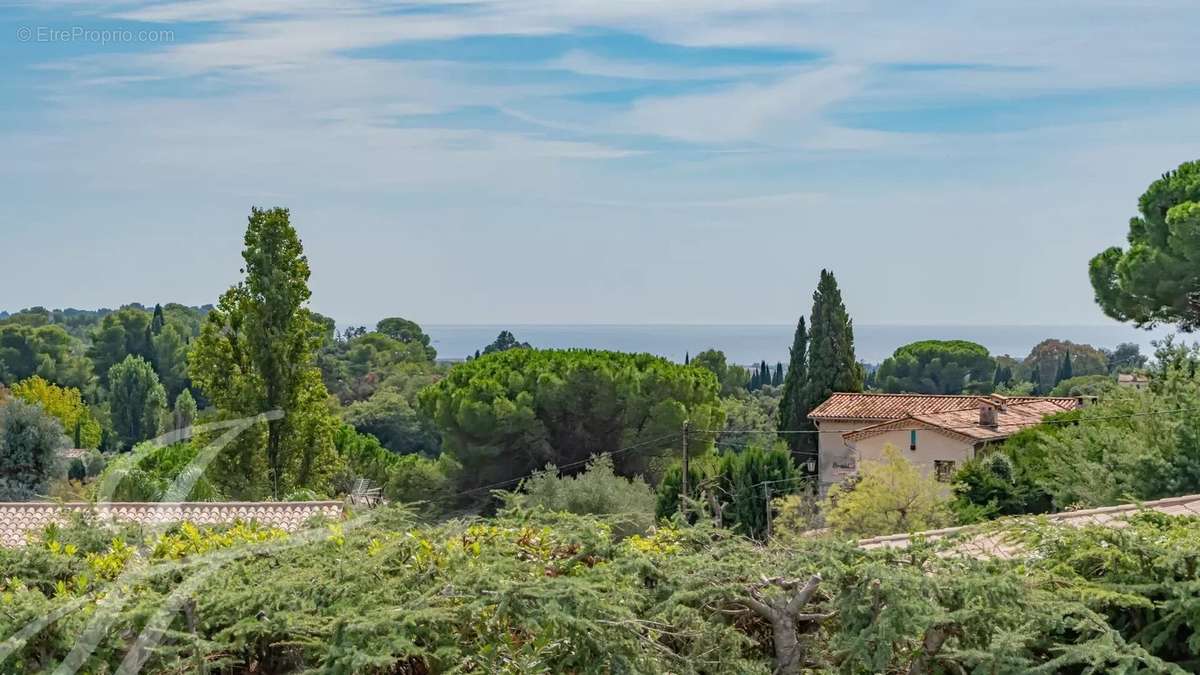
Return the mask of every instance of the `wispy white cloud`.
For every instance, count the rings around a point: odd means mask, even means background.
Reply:
[[[1173,164],[1200,153],[1195,104],[1183,99],[1115,118],[1063,115],[1031,125],[952,134],[934,124],[907,134],[850,126],[840,114],[851,108],[885,119],[890,109],[924,110],[961,103],[986,108],[1046,95],[1199,86],[1200,41],[1194,40],[1195,1],[1049,3],[1026,0],[900,3],[860,0],[699,0],[684,4],[636,0],[493,0],[395,3],[364,0],[171,0],[51,3],[55,25],[93,19],[172,26],[176,41],[130,49],[27,50],[12,72],[33,73],[14,108],[32,111],[23,124],[0,128],[3,219],[65,234],[69,218],[52,216],[62,204],[121,215],[105,227],[199,228],[264,199],[299,206],[323,256],[350,244],[322,231],[369,222],[371,246],[343,252],[352,262],[326,261],[345,281],[319,281],[336,302],[367,317],[381,300],[361,288],[394,288],[393,274],[420,273],[410,311],[424,320],[585,320],[791,320],[796,290],[821,265],[845,270],[847,296],[867,320],[901,319],[914,298],[936,295],[948,318],[1022,321],[1068,306],[1071,320],[1095,319],[1082,267],[1089,252],[1119,240],[1138,188]],[[983,309],[970,291],[946,288],[945,279],[976,275],[984,259],[1030,288]],[[759,269],[759,281],[697,274],[763,243],[788,253],[788,264]],[[913,243],[939,263],[880,278]],[[704,58],[682,63],[663,44],[695,47]],[[769,58],[781,48],[816,55],[810,61]],[[1041,252],[1049,236],[1061,250],[1062,265]],[[431,58],[416,46],[453,39]],[[522,296],[552,297],[540,308],[520,304]],[[606,36],[640,35],[599,49]],[[473,54],[457,59],[454,44]]]

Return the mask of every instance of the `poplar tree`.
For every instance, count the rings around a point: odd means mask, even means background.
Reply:
[[[315,355],[322,342],[322,327],[307,306],[311,293],[308,286],[310,270],[299,236],[290,223],[289,210],[282,208],[265,209],[253,208],[244,239],[244,279],[223,294],[215,308],[209,312],[189,358],[189,374],[206,398],[226,413],[248,416],[281,410],[283,416],[268,421],[265,447],[266,491],[277,499],[292,489],[314,486],[321,470],[331,470],[334,457],[332,434],[337,425],[324,405],[328,395],[315,365]],[[258,462],[251,452],[237,460],[247,467],[233,470],[245,473]],[[247,483],[244,490],[262,492],[257,486]]]

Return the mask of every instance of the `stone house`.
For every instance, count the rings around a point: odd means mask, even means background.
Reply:
[[[1056,397],[1006,397],[998,395],[941,395],[862,393],[836,393],[809,413],[818,430],[818,470],[822,491],[855,473],[859,460],[881,459],[886,444],[900,449],[909,460],[946,481],[962,463],[973,458],[988,445],[1001,441],[1023,429],[1040,423],[1046,416],[1081,407],[1084,402],[1078,398]]]

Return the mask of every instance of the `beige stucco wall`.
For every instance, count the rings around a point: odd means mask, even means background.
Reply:
[[[820,482],[823,488],[831,484],[840,482],[855,472],[855,459],[851,450],[844,441],[842,435],[847,432],[863,428],[877,423],[876,421],[864,420],[835,421],[828,420],[817,422],[819,432],[818,439]]]
[[[956,462],[956,467],[960,466],[966,461],[974,457],[974,444],[935,431],[924,429],[917,429],[917,447],[915,451],[910,450],[910,429],[901,429],[878,434],[854,442],[852,452],[857,461],[882,459],[885,445],[891,444],[909,461],[919,466],[927,473],[933,472],[934,460],[947,460]]]

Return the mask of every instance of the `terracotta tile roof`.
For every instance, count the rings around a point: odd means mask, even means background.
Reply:
[[[940,395],[918,394],[850,393],[833,393],[825,402],[808,413],[811,419],[875,420],[880,421],[904,418],[909,416],[942,413],[960,410],[977,410],[984,402],[1001,400],[1010,405],[1019,405],[1033,401],[1059,401],[1067,410],[1075,406],[1077,400],[1067,397],[1060,398],[1042,397],[1002,397],[994,395]]]
[[[859,540],[858,545],[865,549],[888,548],[906,548],[914,538],[934,541],[949,537],[963,536],[963,541],[954,547],[950,552],[979,557],[992,557],[1011,558],[1021,554],[1020,546],[999,533],[981,533],[977,536],[969,536],[972,531],[978,530],[980,526],[962,526],[907,534],[894,534]],[[1064,512],[1042,516],[1053,523],[1078,527],[1089,525],[1102,525],[1110,527],[1124,527],[1126,519],[1142,510],[1151,510],[1170,515],[1200,516],[1200,493],[1134,504],[1126,504],[1115,506]],[[1017,524],[1029,518],[1014,517],[992,522]]]
[[[311,516],[322,515],[329,518],[341,518],[343,504],[339,501],[314,501],[310,502],[118,502],[98,504],[83,503],[23,502],[0,502],[0,546],[23,546],[29,533],[38,532],[48,524],[65,522],[69,513],[94,511],[101,520],[141,523],[147,525],[162,525],[186,521],[201,525],[226,524],[237,520],[254,521],[288,531],[298,530]]]
[[[986,441],[1003,439],[1025,428],[1037,425],[1047,416],[1077,408],[1078,400],[1071,398],[1041,398],[972,397],[977,403],[972,407],[931,414],[910,414],[904,417],[870,426],[843,434],[846,441],[854,441],[898,429],[926,428],[936,430],[961,439],[971,441]],[[995,427],[981,425],[979,409],[984,405],[993,405],[997,407]]]

